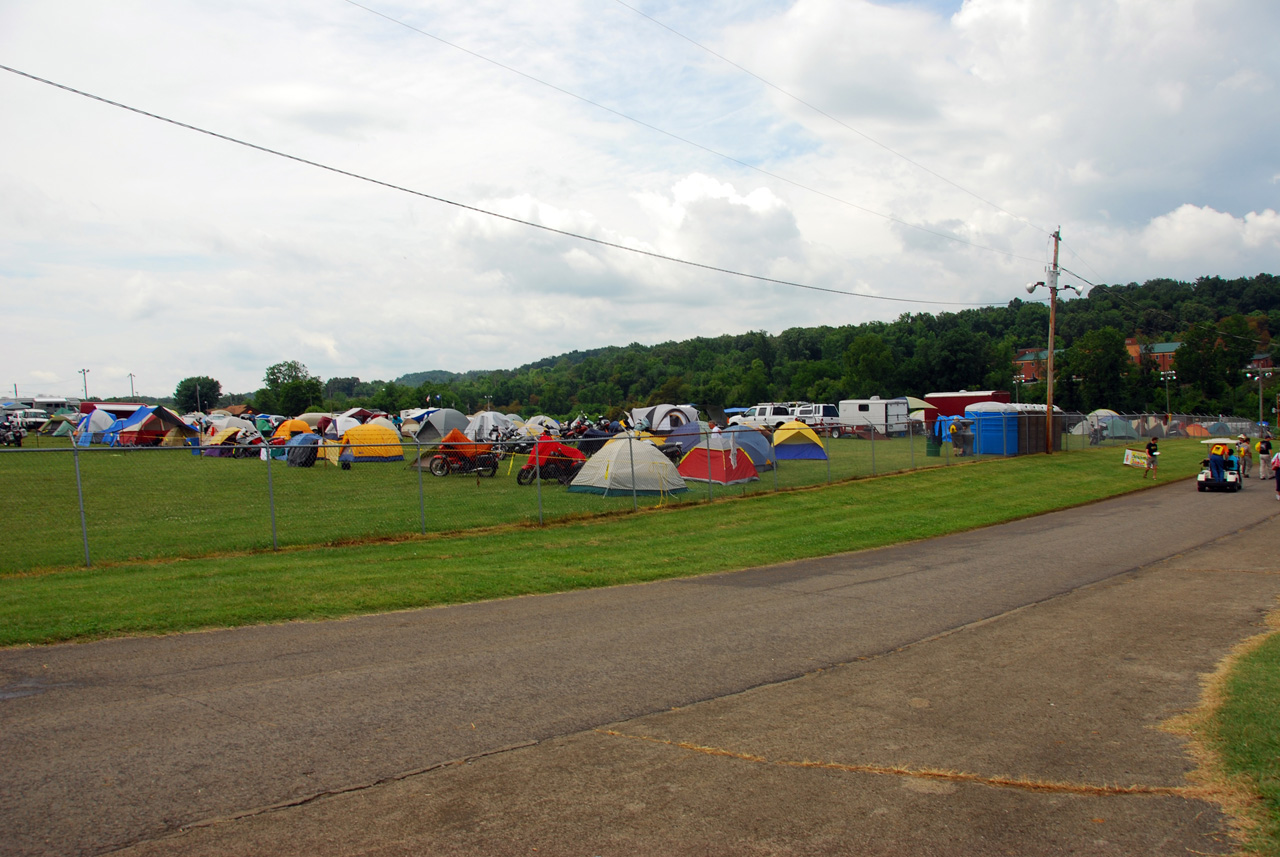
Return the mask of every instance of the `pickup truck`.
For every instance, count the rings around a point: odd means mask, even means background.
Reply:
[[[783,424],[794,419],[789,405],[784,403],[763,403],[750,408],[745,413],[729,418],[729,425],[744,425],[756,428],[764,428],[772,431]]]
[[[837,438],[851,433],[849,427],[841,425],[837,406],[830,404],[805,404],[798,405],[793,411],[794,418],[804,423],[818,434]]]

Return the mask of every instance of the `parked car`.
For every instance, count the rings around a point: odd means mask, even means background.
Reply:
[[[737,415],[729,419],[729,425],[744,425],[756,428],[764,428],[773,430],[794,418],[791,411],[791,405],[787,403],[762,403],[748,409],[745,413]]]
[[[839,412],[837,406],[832,404],[815,404],[803,403],[795,407],[793,414],[794,418],[804,423],[820,435],[827,435],[836,438],[849,433],[849,429],[842,426],[839,419]]]

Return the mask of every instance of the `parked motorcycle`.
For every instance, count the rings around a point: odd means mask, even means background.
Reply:
[[[555,480],[565,485],[569,484],[587,460],[587,456],[579,450],[559,442],[543,438],[538,440],[528,461],[517,474],[517,484],[527,486],[539,478],[543,480]]]
[[[20,424],[11,419],[7,419],[2,423],[0,423],[0,445],[21,447],[23,438],[26,436],[27,432]]]

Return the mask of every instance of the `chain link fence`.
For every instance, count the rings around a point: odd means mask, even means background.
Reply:
[[[42,568],[221,555],[234,564],[237,553],[446,533],[510,524],[537,525],[568,517],[693,503],[815,486],[887,473],[1044,452],[1047,421],[1043,414],[996,413],[910,424],[906,432],[868,424],[838,438],[805,431],[765,433],[752,429],[688,432],[677,441],[622,435],[610,441],[563,442],[569,453],[527,443],[520,451],[486,444],[427,445],[410,441],[366,446],[327,444],[300,452],[294,447],[76,447],[69,440],[31,436],[23,448],[0,450],[0,475],[10,501],[5,516],[5,548],[0,568],[10,573]],[[1051,434],[1057,451],[1070,452],[1097,446],[1142,446],[1148,436],[1258,436],[1259,426],[1246,420],[1183,415],[1109,415],[1057,414]]]

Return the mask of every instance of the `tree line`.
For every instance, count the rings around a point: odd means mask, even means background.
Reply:
[[[1047,348],[1048,304],[1014,299],[1004,306],[939,313],[903,314],[893,321],[787,329],[775,335],[759,331],[645,345],[639,343],[564,353],[513,369],[454,373],[438,370],[412,373],[387,381],[337,377],[322,381],[296,360],[268,366],[263,387],[253,393],[219,395],[218,404],[246,403],[265,413],[295,414],[310,410],[337,411],[360,406],[390,411],[442,405],[469,412],[487,408],[526,415],[617,414],[631,407],[663,403],[692,403],[705,407],[749,406],[761,401],[834,402],[842,398],[921,396],[935,391],[1000,389],[1025,402],[1045,402],[1045,383],[1016,383],[1014,358],[1020,348]],[[1167,279],[1093,287],[1085,297],[1062,302],[1058,308],[1055,403],[1068,410],[1165,411],[1166,384],[1150,357],[1134,364],[1124,342],[1129,336],[1144,344],[1177,341],[1176,381],[1170,381],[1168,406],[1173,411],[1258,414],[1258,385],[1242,376],[1253,355],[1270,351],[1271,327],[1280,328],[1280,276],[1261,274],[1248,278],[1203,277],[1191,283]],[[194,379],[184,379],[175,392],[177,408],[194,411]],[[204,410],[217,381],[201,376]],[[1264,400],[1272,402],[1279,379],[1264,386]]]

